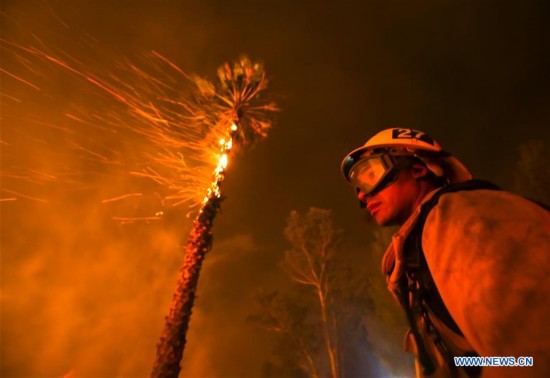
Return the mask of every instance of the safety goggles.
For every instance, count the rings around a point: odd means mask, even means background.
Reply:
[[[402,157],[396,157],[383,152],[365,157],[358,161],[351,169],[349,175],[350,183],[357,189],[365,194],[369,194],[381,190],[396,181],[398,177],[398,173],[405,168],[411,165],[411,161]]]

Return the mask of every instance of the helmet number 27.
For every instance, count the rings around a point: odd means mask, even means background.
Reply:
[[[405,129],[397,128],[392,130],[392,138],[395,139],[418,139],[430,144],[434,145],[434,141],[428,136],[423,132],[421,131],[410,129]]]

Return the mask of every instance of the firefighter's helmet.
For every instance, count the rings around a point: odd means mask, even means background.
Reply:
[[[398,158],[404,156],[415,157],[424,163],[430,172],[436,177],[445,178],[448,184],[468,180],[472,177],[468,169],[455,157],[444,151],[436,141],[424,132],[412,129],[392,128],[381,131],[368,140],[365,144],[349,153],[342,162],[341,169],[343,174],[347,181],[367,194],[377,189],[381,183],[386,182],[391,173],[404,167],[403,161],[411,161]]]

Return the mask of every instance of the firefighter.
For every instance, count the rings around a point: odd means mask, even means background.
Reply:
[[[413,129],[393,128],[378,132],[362,146],[350,152],[342,162],[343,175],[356,191],[360,203],[380,226],[400,226],[383,257],[382,267],[390,291],[403,308],[410,326],[405,339],[405,349],[415,355],[417,377],[459,377],[546,376],[550,371],[550,235],[550,212],[543,205],[503,190],[490,182],[472,179],[470,172],[457,158],[444,151],[436,141],[425,133]],[[454,356],[505,357],[533,357],[533,367],[456,367]]]

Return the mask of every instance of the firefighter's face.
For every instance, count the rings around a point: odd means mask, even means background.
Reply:
[[[359,190],[358,196],[359,200],[365,203],[367,210],[380,226],[402,225],[409,217],[420,202],[427,191],[423,183],[419,179],[427,174],[427,170],[425,166],[415,164],[411,168],[403,170],[399,175],[396,181],[378,192],[371,193],[366,195]]]

